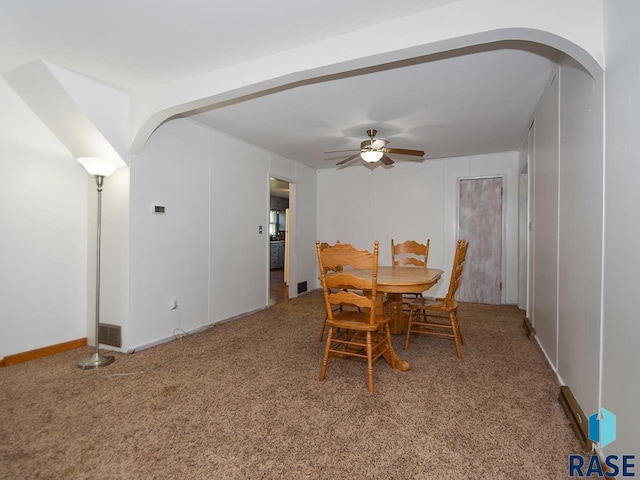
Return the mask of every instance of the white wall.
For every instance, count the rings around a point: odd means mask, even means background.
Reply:
[[[558,322],[558,348],[557,371],[561,378],[567,383],[587,414],[596,412],[598,407],[597,394],[599,363],[600,320],[602,281],[603,147],[603,81],[596,81],[573,59],[565,57],[560,66],[560,138],[559,161]],[[590,371],[594,375],[584,375]]]
[[[296,256],[293,260],[291,267],[295,272],[295,277],[292,277],[289,287],[289,295],[294,297],[297,293],[297,284],[307,281],[307,290],[313,290],[316,284],[317,268],[317,261],[315,243],[317,236],[317,171],[300,164],[296,168],[296,182],[294,186],[293,205],[293,211],[295,219],[295,246]]]
[[[102,210],[101,321],[123,326],[123,351],[131,350],[173,338],[175,328],[191,330],[268,306],[268,173],[291,180],[296,197],[296,222],[291,236],[298,241],[298,253],[292,260],[291,297],[297,294],[297,282],[307,281],[312,286],[315,279],[316,171],[185,119],[164,123],[150,139],[142,155],[131,157],[131,168],[122,168],[105,180]],[[0,206],[3,233],[0,237],[1,260],[0,269],[2,314],[0,318],[0,357],[85,337],[93,344],[95,297],[96,183],[6,83],[1,81],[0,98],[4,107],[0,112],[0,177],[3,181]],[[153,215],[152,205],[165,205],[166,215]],[[169,310],[169,298],[178,298],[179,310]],[[265,234],[258,235],[258,225],[263,225]]]
[[[533,163],[529,169],[533,187],[530,199],[533,204],[531,225],[534,251],[532,259],[533,277],[533,290],[532,309],[530,318],[536,330],[538,341],[542,344],[551,364],[555,366],[557,362],[557,311],[558,213],[558,177],[559,173],[558,158],[559,140],[558,136],[559,124],[559,81],[556,75],[545,90],[536,110],[534,128]]]
[[[269,152],[224,134],[215,133],[211,141],[212,148],[211,193],[211,231],[212,235],[211,252],[211,313],[213,321],[218,321],[243,313],[265,307],[268,287],[266,280],[268,271],[268,247],[269,173]],[[259,225],[263,233],[259,235]]]
[[[176,119],[165,123],[152,135],[142,155],[131,158],[131,272],[129,336],[125,350],[137,349],[173,338],[175,328],[191,331],[213,323],[268,307],[268,252],[269,174],[288,180],[295,185],[296,197],[291,199],[295,206],[296,223],[291,236],[298,241],[293,265],[291,295],[295,297],[297,281],[311,281],[315,272],[315,261],[308,237],[315,238],[315,172],[307,167],[186,119]],[[151,213],[153,204],[167,207],[164,216]],[[170,298],[178,298],[179,310],[169,310]]]
[[[640,31],[637,27],[637,20],[640,16],[640,3],[634,0],[604,1],[606,69],[606,126],[605,209],[604,302],[602,380],[602,406],[617,415],[617,440],[605,449],[606,453],[636,454],[636,473],[640,451],[640,417],[636,411],[640,394],[640,373],[638,369],[640,362],[640,323],[637,318],[638,276],[640,269],[640,257],[637,253],[640,223],[637,207],[640,203],[640,162],[638,158],[638,112],[640,108]]]
[[[534,213],[532,222],[534,283],[531,319],[537,333],[537,339],[562,383],[569,386],[585,413],[589,415],[597,411],[599,390],[601,294],[602,290],[603,136],[603,85],[601,80],[595,79],[569,56],[561,61],[557,74],[542,95],[535,114],[533,145],[528,147],[533,153],[529,167],[534,186],[531,198]]]
[[[87,329],[87,237],[88,233],[87,194],[88,175],[63,146],[4,81],[0,79],[0,232],[0,332],[0,357],[85,337]]]
[[[517,228],[518,196],[518,152],[507,152],[494,154],[426,161],[422,163],[398,162],[391,169],[379,168],[372,170],[358,165],[341,170],[333,169],[319,170],[318,175],[318,240],[332,242],[339,240],[350,243],[359,248],[372,249],[374,240],[380,241],[380,264],[391,264],[390,239],[401,241],[408,239],[422,240],[431,239],[429,265],[446,271],[443,280],[429,292],[440,296],[446,292],[457,236],[457,182],[459,178],[482,176],[504,175],[506,209],[505,214],[505,303],[517,304]]]
[[[161,126],[150,139],[142,156],[131,157],[131,211],[130,316],[126,349],[173,337],[174,329],[180,328],[186,331],[208,323],[209,251],[209,134],[207,130],[186,121],[169,121]],[[155,214],[151,211],[154,205],[166,206],[166,214]],[[169,310],[170,298],[177,298],[179,309]]]
[[[47,62],[47,68],[56,79],[63,85],[65,90],[73,100],[74,103],[96,127],[123,160],[128,164],[128,156],[130,136],[130,98],[128,94],[53,64]],[[86,151],[85,155],[94,155],[96,152]],[[76,136],[81,132],[76,131]]]

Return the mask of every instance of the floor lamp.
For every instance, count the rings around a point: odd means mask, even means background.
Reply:
[[[104,178],[112,174],[116,169],[121,167],[121,164],[101,158],[91,157],[79,157],[78,161],[90,175],[95,177],[98,195],[97,202],[97,226],[96,279],[96,295],[95,318],[95,351],[93,355],[78,362],[78,367],[84,369],[93,369],[108,365],[116,361],[113,356],[102,355],[99,351],[100,297],[100,269],[101,227],[101,198]]]

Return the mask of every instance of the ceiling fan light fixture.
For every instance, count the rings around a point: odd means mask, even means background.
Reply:
[[[383,156],[383,152],[381,151],[364,151],[360,153],[361,158],[366,162],[371,163],[375,163],[380,160]]]

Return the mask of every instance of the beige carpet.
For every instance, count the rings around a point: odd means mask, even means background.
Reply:
[[[0,478],[5,479],[432,479],[566,479],[569,453],[583,453],[558,402],[559,384],[535,342],[528,340],[522,328],[523,312],[513,307],[463,304],[461,314],[468,345],[463,347],[463,359],[457,359],[451,340],[422,336],[413,341],[408,351],[402,350],[404,336],[393,336],[394,345],[400,357],[410,362],[411,371],[404,373],[390,369],[383,359],[374,365],[375,393],[367,393],[365,364],[355,359],[331,359],[325,383],[318,382],[323,345],[316,340],[323,317],[321,294],[317,291],[269,309],[160,346],[132,354],[116,354],[116,363],[102,369],[83,371],[75,363],[93,352],[89,347],[0,369]]]

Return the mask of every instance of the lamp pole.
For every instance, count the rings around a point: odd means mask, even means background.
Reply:
[[[115,361],[115,357],[101,354],[99,350],[100,303],[100,273],[101,251],[101,225],[102,193],[104,178],[123,165],[114,162],[92,157],[82,157],[77,160],[87,171],[90,175],[94,176],[97,186],[97,236],[96,261],[96,294],[95,317],[95,350],[93,355],[78,362],[77,367],[84,369],[93,369],[108,365]]]
[[[102,192],[104,176],[99,175],[95,175],[97,187],[97,236],[96,259],[96,294],[95,317],[95,351],[93,355],[78,362],[78,367],[84,369],[90,369],[97,368],[111,364],[115,361],[115,357],[101,354],[99,350],[100,298],[100,272],[101,250],[101,214]]]

